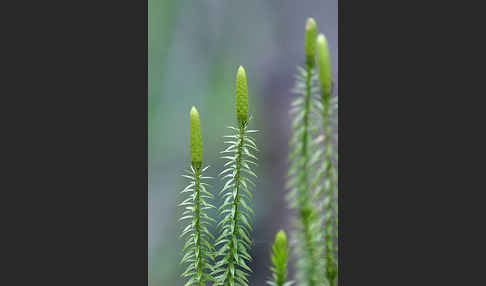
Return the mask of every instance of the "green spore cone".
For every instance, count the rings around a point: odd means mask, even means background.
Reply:
[[[317,30],[316,27],[316,23],[314,19],[312,18],[308,18],[305,29],[306,29],[305,40],[306,63],[307,67],[310,69],[314,68],[315,62],[315,42]]]
[[[316,41],[317,49],[317,56],[319,79],[321,87],[321,92],[323,97],[326,97],[330,95],[332,78],[331,71],[330,55],[327,40],[323,34],[319,34]]]
[[[191,162],[194,168],[201,168],[202,156],[202,140],[199,115],[197,109],[193,106],[190,112],[190,146]]]
[[[236,82],[236,109],[237,119],[240,126],[244,126],[247,122],[248,118],[248,92],[246,75],[245,70],[242,66],[239,66],[237,73]]]

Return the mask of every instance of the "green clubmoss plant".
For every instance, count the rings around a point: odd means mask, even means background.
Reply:
[[[292,103],[291,112],[293,119],[291,127],[292,133],[290,143],[289,168],[287,186],[290,190],[287,196],[290,206],[297,209],[298,217],[294,222],[293,237],[293,242],[297,259],[296,264],[296,277],[299,285],[308,286],[325,285],[324,273],[325,267],[323,236],[323,218],[318,214],[314,199],[315,189],[319,184],[315,182],[315,167],[323,151],[319,147],[320,140],[319,133],[320,126],[321,106],[317,74],[314,69],[315,63],[316,22],[310,17],[306,24],[306,38],[305,42],[306,60],[305,69],[299,67],[294,91],[298,96]]]
[[[287,268],[288,262],[288,257],[287,238],[285,232],[281,229],[276,235],[274,243],[272,246],[272,252],[270,258],[271,258],[272,266],[269,268],[272,272],[272,277],[266,283],[272,286],[291,286],[293,283],[293,281],[286,281],[288,272]]]
[[[207,201],[214,197],[206,188],[208,185],[201,180],[210,178],[201,175],[209,166],[201,168],[202,162],[202,140],[199,115],[195,107],[192,107],[190,114],[190,147],[191,163],[190,170],[187,170],[187,175],[182,175],[190,180],[189,184],[181,193],[189,193],[188,197],[179,205],[185,207],[180,221],[190,221],[183,230],[181,236],[187,239],[183,249],[184,254],[181,263],[188,265],[182,275],[182,277],[188,278],[185,286],[193,285],[202,286],[208,281],[214,281],[210,274],[213,268],[210,263],[213,259],[214,248],[209,241],[215,238],[206,227],[216,220],[208,216],[205,211],[215,207]]]
[[[322,167],[319,169],[317,179],[323,178],[324,183],[317,194],[318,198],[323,196],[322,203],[320,209],[324,211],[326,267],[326,277],[331,286],[334,286],[337,280],[338,271],[337,268],[338,238],[337,223],[338,225],[337,214],[338,201],[337,194],[338,190],[337,185],[337,169],[334,163],[337,159],[337,153],[334,149],[333,145],[336,141],[335,134],[331,133],[333,125],[333,116],[337,111],[337,97],[332,98],[332,80],[330,58],[327,40],[323,34],[319,34],[316,42],[317,50],[317,57],[322,108],[323,137],[324,145],[323,143],[324,155],[322,161]]]
[[[236,109],[237,127],[228,127],[235,133],[224,137],[229,138],[225,143],[230,145],[222,153],[226,155],[221,158],[227,159],[226,169],[221,172],[221,179],[226,181],[221,191],[224,202],[219,208],[221,214],[223,218],[217,225],[220,230],[220,235],[216,240],[215,246],[220,247],[217,252],[218,261],[216,261],[214,274],[217,281],[216,285],[248,285],[248,277],[251,270],[246,263],[252,260],[248,252],[252,245],[251,234],[252,229],[251,222],[251,216],[255,215],[251,207],[252,194],[251,190],[255,185],[250,176],[257,178],[252,169],[256,164],[257,159],[251,152],[258,151],[255,140],[249,135],[257,131],[248,129],[250,118],[248,114],[248,96],[246,76],[244,68],[240,66],[237,71],[236,84]]]

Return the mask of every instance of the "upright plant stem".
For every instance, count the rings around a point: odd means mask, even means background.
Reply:
[[[307,286],[317,286],[324,275],[317,274],[320,272],[319,265],[321,265],[319,258],[320,249],[317,243],[320,233],[316,213],[314,209],[314,202],[311,197],[312,191],[312,187],[310,181],[312,177],[311,166],[312,162],[311,158],[312,138],[311,132],[314,128],[311,116],[313,108],[312,94],[314,89],[313,86],[313,76],[315,64],[315,54],[316,22],[310,17],[306,23],[306,39],[305,43],[306,59],[305,69],[299,71],[295,91],[302,96],[291,104],[295,106],[291,112],[292,113],[298,112],[292,124],[292,129],[296,132],[289,143],[296,148],[290,153],[291,165],[288,172],[291,178],[288,182],[288,186],[291,190],[288,196],[291,206],[296,208],[298,212],[297,227],[294,232],[296,240],[296,254],[298,255],[297,266],[297,276],[300,284]]]
[[[334,221],[335,217],[334,208],[337,204],[333,199],[333,191],[335,187],[335,183],[334,179],[335,171],[332,160],[333,149],[330,131],[330,116],[332,81],[330,57],[327,40],[323,34],[319,34],[316,41],[319,77],[321,91],[322,113],[324,144],[325,155],[323,160],[324,180],[324,186],[323,191],[324,195],[325,239],[326,263],[326,277],[331,286],[334,286],[335,280],[337,276],[337,265],[334,253],[337,249],[334,249],[335,244],[333,235],[337,233],[334,229]]]
[[[309,132],[308,128],[309,122],[310,102],[311,96],[311,70],[308,66],[307,70],[306,87],[305,107],[305,111],[303,121],[304,129],[302,141],[302,152],[301,152],[303,160],[302,166],[303,170],[307,170],[308,158],[308,148]],[[301,183],[302,189],[302,193],[300,197],[302,198],[301,207],[306,207],[308,204],[309,186],[307,176],[307,172],[303,172]]]
[[[315,274],[316,261],[314,261],[314,257],[312,241],[312,235],[310,229],[311,220],[313,216],[312,212],[312,208],[309,202],[309,197],[310,193],[307,173],[308,163],[308,159],[309,123],[309,119],[311,96],[311,89],[312,67],[307,65],[306,91],[305,106],[305,112],[303,121],[304,127],[304,132],[302,140],[303,173],[301,185],[301,195],[299,196],[302,200],[300,207],[300,216],[303,227],[305,240],[306,250],[308,252],[309,262],[308,276],[307,280],[309,286],[315,286],[314,276]]]
[[[325,242],[326,264],[326,276],[331,286],[334,285],[336,274],[334,254],[332,231],[333,233],[333,224],[332,193],[333,183],[331,179],[331,171],[333,167],[333,163],[331,159],[332,145],[330,133],[329,114],[329,110],[330,94],[324,91],[323,91],[322,95],[323,111],[322,115],[323,125],[325,156],[323,164],[324,164],[325,170],[324,176],[325,180],[324,188],[325,190],[324,195],[327,202],[324,210],[327,214],[324,221],[325,227]]]
[[[221,172],[222,179],[229,178],[220,192],[225,200],[219,209],[224,217],[218,224],[221,228],[221,234],[216,240],[215,245],[222,245],[216,254],[220,258],[215,265],[213,273],[215,277],[217,286],[225,285],[236,286],[247,286],[250,269],[245,261],[252,261],[248,251],[252,244],[249,233],[252,229],[250,222],[250,215],[255,215],[249,204],[252,195],[247,184],[254,184],[244,173],[257,177],[255,173],[250,169],[249,163],[256,164],[249,159],[257,159],[248,149],[258,150],[253,139],[248,134],[257,130],[247,130],[249,120],[248,111],[248,98],[245,69],[240,66],[237,73],[236,86],[236,111],[238,127],[229,127],[235,134],[223,137],[230,138],[225,143],[231,145],[220,153],[229,153],[233,155],[221,157],[229,160],[225,165],[226,169]]]
[[[195,172],[194,200],[195,210],[194,218],[195,238],[195,246],[196,244],[195,250],[196,264],[197,273],[202,273],[202,258],[203,256],[201,252],[202,248],[201,249],[200,233],[201,235],[200,222],[200,207],[201,209],[200,200],[200,166],[193,167]],[[198,279],[198,286],[204,286],[204,282],[201,275]]]
[[[239,129],[239,141],[237,149],[236,163],[235,188],[234,186],[235,193],[232,207],[234,208],[232,220],[233,226],[233,231],[231,235],[231,253],[234,250],[238,250],[238,244],[239,239],[238,235],[239,231],[238,226],[238,208],[239,202],[240,180],[240,174],[242,151],[244,143],[244,129],[240,124]],[[234,258],[231,254],[229,264],[233,266],[229,267],[234,269]],[[229,280],[233,282],[235,278],[234,276],[234,272],[230,271],[230,275]],[[236,243],[236,245],[233,244]]]
[[[186,237],[186,242],[183,249],[184,255],[180,263],[187,264],[186,269],[181,276],[189,278],[185,285],[192,285],[205,286],[205,281],[212,280],[208,273],[212,268],[209,262],[212,258],[213,247],[208,240],[210,238],[214,239],[213,235],[209,232],[207,226],[216,221],[205,213],[205,209],[216,208],[206,201],[214,196],[206,188],[205,183],[200,180],[211,178],[202,176],[204,172],[209,166],[202,168],[202,140],[199,115],[196,108],[194,106],[190,112],[190,145],[191,167],[183,177],[190,179],[190,184],[180,192],[189,194],[179,206],[185,207],[180,220],[182,221],[191,220],[184,228],[181,237]]]

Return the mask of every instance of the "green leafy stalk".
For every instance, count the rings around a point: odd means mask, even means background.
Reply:
[[[207,226],[216,221],[206,214],[205,210],[215,207],[206,201],[214,197],[212,193],[208,192],[206,188],[207,184],[200,180],[209,178],[201,175],[210,166],[201,169],[202,155],[202,145],[199,115],[194,106],[190,113],[190,142],[191,164],[190,171],[186,171],[188,175],[182,175],[190,180],[189,185],[180,193],[189,193],[188,197],[179,205],[185,207],[180,221],[190,220],[190,223],[186,225],[181,235],[187,239],[183,249],[184,254],[181,263],[187,264],[186,269],[181,276],[190,278],[186,282],[185,286],[193,285],[204,286],[206,281],[215,281],[208,273],[213,269],[210,263],[213,258],[214,247],[209,242],[210,238],[214,240],[213,236],[209,231]]]
[[[224,136],[230,140],[225,143],[230,145],[221,153],[230,155],[221,157],[228,160],[225,165],[226,169],[219,173],[226,182],[219,194],[223,194],[224,201],[219,209],[224,217],[218,224],[221,234],[216,240],[215,246],[222,245],[215,256],[221,257],[215,265],[216,285],[248,285],[248,275],[251,270],[246,263],[252,260],[248,252],[253,243],[250,237],[250,232],[252,228],[250,224],[250,216],[255,214],[249,204],[252,198],[251,187],[256,186],[249,176],[257,177],[250,165],[256,165],[256,157],[250,152],[258,151],[254,139],[249,135],[256,130],[248,130],[248,124],[250,120],[248,116],[248,99],[245,70],[240,66],[238,70],[236,82],[236,111],[238,123],[238,128],[228,127],[234,131],[234,135]]]
[[[271,257],[272,267],[269,269],[273,272],[271,279],[267,281],[267,284],[274,286],[289,286],[293,284],[293,281],[288,281],[286,282],[288,270],[287,271],[288,259],[288,255],[287,240],[285,232],[281,229],[276,235],[274,243],[272,246],[272,252]]]
[[[336,255],[338,251],[337,243],[338,239],[337,223],[337,208],[338,204],[337,197],[337,170],[333,161],[333,157],[337,156],[333,148],[333,140],[331,132],[332,114],[336,111],[337,101],[333,102],[331,97],[332,85],[331,67],[329,51],[327,41],[324,35],[320,34],[317,39],[317,52],[318,66],[321,95],[324,148],[325,154],[322,163],[322,171],[324,179],[324,186],[318,194],[320,198],[324,193],[324,198],[322,206],[325,212],[324,216],[325,232],[326,271],[326,277],[331,286],[335,285],[338,273],[337,266],[338,265]]]
[[[314,72],[315,60],[315,47],[316,27],[314,19],[309,18],[306,24],[306,69],[299,68],[296,86],[293,92],[302,95],[292,102],[291,112],[294,116],[292,124],[292,137],[290,142],[291,152],[289,157],[290,163],[287,186],[291,190],[287,196],[291,207],[296,207],[300,218],[295,222],[294,239],[296,244],[297,264],[297,279],[300,285],[306,285],[311,286],[322,285],[324,264],[322,257],[323,250],[322,243],[322,223],[316,211],[312,197],[311,174],[313,174],[313,166],[316,160],[316,145],[314,138],[318,128],[310,116],[316,116],[320,105],[314,97],[318,90],[317,78]]]

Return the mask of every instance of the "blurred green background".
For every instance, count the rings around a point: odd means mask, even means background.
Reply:
[[[262,131],[255,136],[260,149],[257,186],[254,199],[255,219],[253,237],[255,244],[251,252],[253,259],[250,285],[263,285],[268,275],[270,244],[277,230],[281,228],[289,230],[289,219],[293,212],[286,207],[284,185],[286,170],[287,144],[290,134],[289,102],[294,95],[289,91],[293,87],[296,65],[304,65],[304,28],[307,17],[315,17],[319,31],[328,38],[332,60],[333,75],[337,93],[338,57],[338,0],[303,1],[289,0],[244,1],[222,0],[148,0],[148,97],[149,163],[148,216],[148,278],[150,286],[185,285],[179,275],[184,268],[179,264],[183,242],[179,237],[182,225],[178,220],[182,210],[176,206],[181,200],[180,192],[188,183],[181,175],[184,169],[189,167],[189,109],[194,105],[199,109],[203,139],[203,165],[211,165],[207,175],[214,177],[221,171],[224,160],[218,159],[224,146],[222,136],[230,133],[226,126],[235,125],[234,89],[237,66],[244,65],[248,80],[250,112],[254,118],[250,127]],[[222,187],[219,181],[212,179],[214,193]]]

